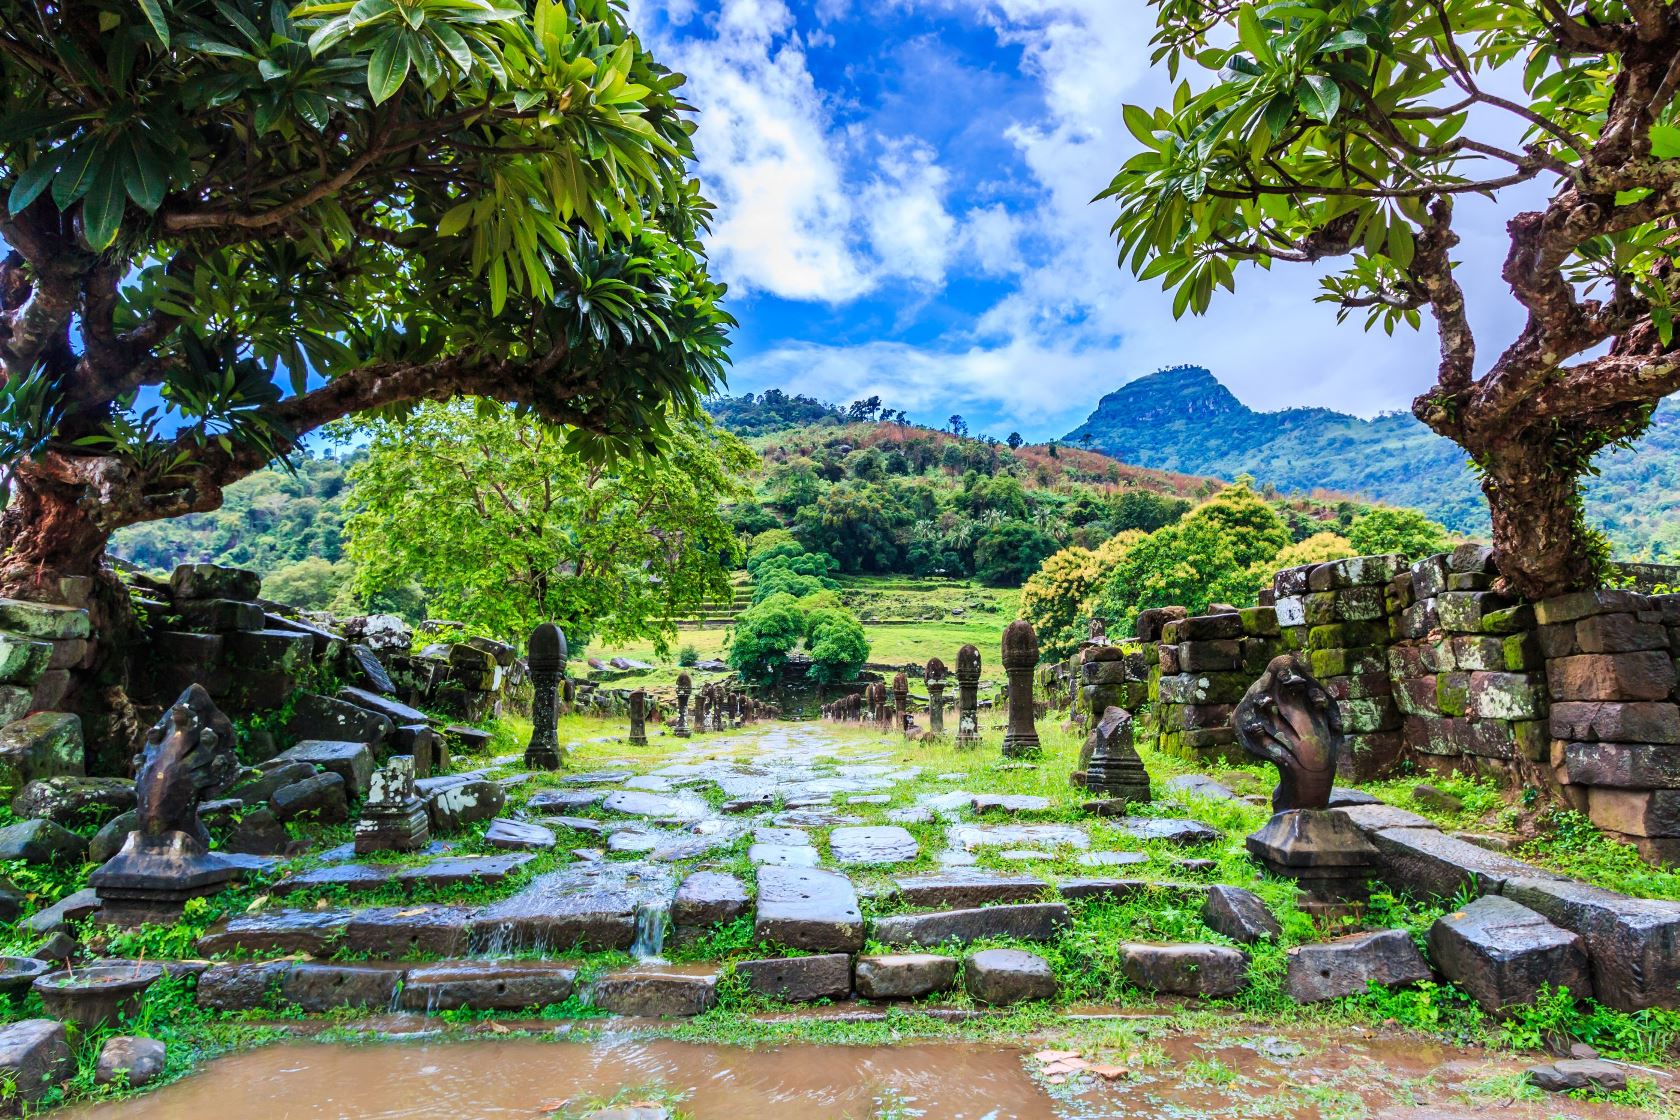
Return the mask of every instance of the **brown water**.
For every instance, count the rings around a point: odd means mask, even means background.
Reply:
[[[73,1110],[76,1120],[533,1120],[595,1101],[660,1091],[680,1096],[682,1112],[699,1120],[910,1120],[1208,1120],[1247,1117],[1299,1117],[1305,1120],[1466,1120],[1470,1117],[1634,1117],[1636,1111],[1559,1099],[1533,1105],[1470,1089],[1478,1082],[1521,1065],[1405,1041],[1203,1037],[1178,1034],[1135,1050],[1123,1041],[1101,1060],[1132,1065],[1113,1083],[1087,1073],[1046,1078],[1033,1049],[967,1044],[908,1044],[890,1047],[793,1045],[755,1049],[627,1039],[580,1043],[523,1040],[370,1044],[286,1044],[220,1059],[192,1078],[131,1100]]]

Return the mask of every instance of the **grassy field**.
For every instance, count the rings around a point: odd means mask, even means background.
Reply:
[[[974,582],[903,576],[850,577],[841,581],[840,597],[862,622],[871,645],[869,666],[896,670],[910,664],[922,664],[935,655],[953,665],[958,648],[968,643],[977,646],[986,664],[997,662],[1003,628],[1016,617],[1020,589],[986,588]],[[679,669],[676,658],[684,648],[691,647],[700,659],[725,659],[731,632],[727,627],[680,630],[662,655],[653,640],[589,648],[584,655],[605,661],[619,656],[655,665],[654,671],[636,680],[656,688],[673,686]]]

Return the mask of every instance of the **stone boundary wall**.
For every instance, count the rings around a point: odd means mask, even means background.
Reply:
[[[1350,748],[1341,759],[1345,778],[1360,780],[1397,775],[1408,762],[1422,771],[1472,773],[1535,789],[1588,815],[1598,827],[1637,847],[1652,862],[1680,862],[1680,594],[1651,595],[1625,590],[1585,591],[1537,603],[1520,602],[1494,591],[1496,572],[1488,548],[1471,544],[1409,564],[1396,554],[1353,558],[1279,571],[1257,607],[1188,617],[1181,607],[1142,611],[1124,659],[1105,666],[1139,708],[1138,734],[1168,753],[1202,761],[1243,761],[1229,722],[1235,704],[1275,654],[1299,651],[1337,703]],[[1081,653],[1041,677],[1054,697],[1080,676]]]

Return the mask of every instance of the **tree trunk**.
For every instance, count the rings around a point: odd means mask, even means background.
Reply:
[[[1538,441],[1533,432],[1520,432],[1493,440],[1475,456],[1484,469],[1482,487],[1489,504],[1496,565],[1508,590],[1528,600],[1538,600],[1600,585],[1602,556],[1599,537],[1584,523],[1578,474],[1559,459],[1551,443]]]
[[[134,613],[126,588],[103,562],[110,534],[96,489],[69,481],[25,461],[15,467],[8,506],[0,514],[0,596],[88,610],[93,636],[83,657],[63,667],[70,672],[69,691],[53,707],[79,714],[83,722],[86,767],[90,774],[125,774],[137,731],[137,718],[127,694],[128,651],[134,635]]]

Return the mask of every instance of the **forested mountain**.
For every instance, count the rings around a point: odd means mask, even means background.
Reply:
[[[1286,491],[1332,490],[1419,509],[1457,531],[1475,535],[1488,532],[1487,508],[1464,455],[1454,443],[1434,434],[1408,413],[1386,413],[1367,420],[1323,408],[1296,408],[1275,412],[1257,412],[1241,402],[1206,369],[1185,365],[1141,377],[1104,396],[1088,419],[1065,437],[1141,466],[1231,479],[1244,472]],[[1649,431],[1633,449],[1607,452],[1596,464],[1601,474],[1587,485],[1589,517],[1609,534],[1621,557],[1667,559],[1680,553],[1680,514],[1674,503],[1680,492],[1680,414],[1665,404]]]

